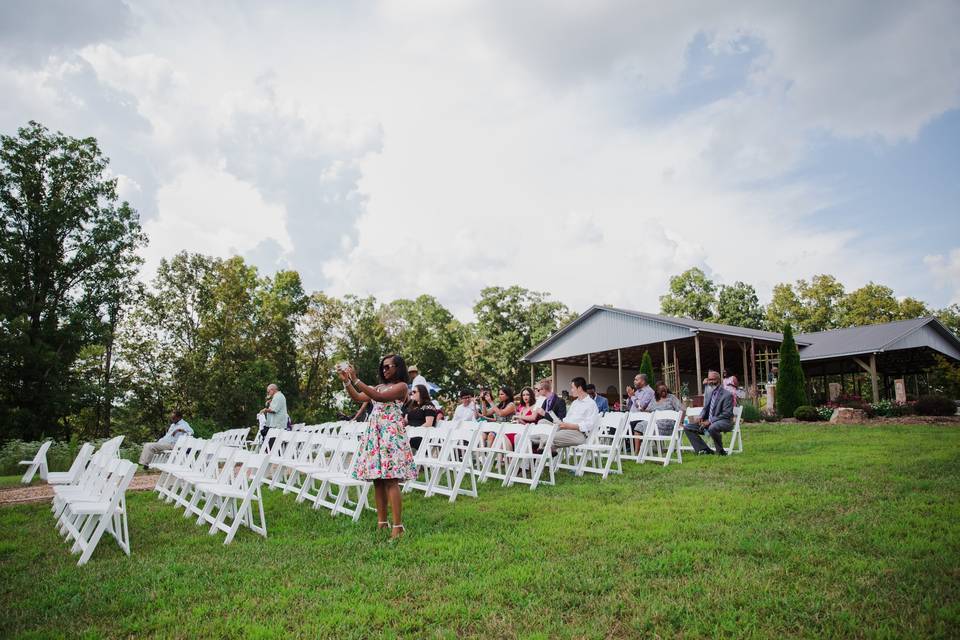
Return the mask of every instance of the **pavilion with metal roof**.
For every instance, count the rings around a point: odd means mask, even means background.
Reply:
[[[598,386],[598,390],[615,386],[620,394],[638,369],[644,352],[649,352],[658,379],[663,379],[674,391],[686,386],[690,395],[702,393],[702,381],[707,369],[728,369],[755,395],[771,376],[771,367],[776,365],[783,334],[604,306],[593,306],[568,325],[553,334],[526,354],[523,359],[531,365],[549,363],[558,389],[564,387],[573,377],[581,375]],[[879,399],[881,387],[886,395],[891,377],[925,372],[935,361],[935,353],[960,362],[960,340],[933,317],[796,335],[802,365],[809,380],[819,381],[813,394],[825,393],[827,377],[849,375],[852,382],[858,373],[868,375],[874,398]]]

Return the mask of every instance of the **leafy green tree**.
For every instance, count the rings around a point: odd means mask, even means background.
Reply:
[[[703,321],[710,320],[713,316],[713,310],[716,304],[716,286],[705,274],[701,269],[694,267],[676,276],[671,277],[669,283],[669,293],[660,297],[661,312],[668,316],[689,318]]]
[[[146,242],[136,212],[117,196],[117,181],[108,177],[108,162],[93,138],[75,139],[32,121],[15,136],[0,136],[0,416],[6,436],[33,439],[65,430],[64,418],[78,409],[76,360],[87,347],[104,344],[111,326],[115,326],[128,289],[126,283],[140,261],[135,251]]]
[[[646,374],[649,385],[654,385],[657,379],[655,376],[654,369],[649,351],[645,350],[642,357],[640,368],[640,373]]]
[[[779,375],[776,385],[776,408],[781,416],[792,417],[797,407],[807,404],[805,377],[800,362],[799,354],[790,324],[786,324],[783,328],[783,339],[779,353]]]
[[[923,302],[911,297],[906,297],[900,301],[897,316],[897,320],[902,320],[926,317],[933,315],[928,306]]]
[[[299,273],[291,270],[283,270],[258,282],[255,296],[256,324],[256,348],[260,356],[269,363],[276,372],[275,382],[283,391],[291,410],[296,407],[299,397],[299,383],[297,352],[297,328],[308,307],[309,300],[303,289]]]
[[[507,384],[517,388],[530,383],[529,367],[519,362],[524,354],[575,317],[563,303],[548,300],[545,293],[530,291],[517,285],[508,288],[492,287],[484,288],[474,307],[476,322],[465,331],[465,363],[468,379],[474,383]]]
[[[446,394],[451,395],[468,382],[463,347],[465,333],[462,324],[432,296],[422,295],[415,300],[399,299],[382,306],[381,314],[390,344],[405,357],[408,363],[418,365],[420,373],[429,381],[438,385]]]
[[[839,326],[845,327],[860,326],[888,322],[899,319],[900,305],[896,299],[891,288],[870,282],[847,295],[842,299]]]
[[[773,290],[773,298],[767,308],[767,326],[774,331],[787,324],[794,326],[801,332],[815,332],[840,327],[841,305],[844,298],[844,287],[833,276],[822,274],[813,277],[809,282],[802,279],[796,281],[795,285],[784,283],[776,285]]]
[[[759,301],[755,288],[751,285],[738,281],[732,285],[720,285],[717,301],[717,311],[714,321],[733,326],[757,329],[762,329],[764,325],[764,316],[765,312]]]
[[[358,376],[365,382],[374,383],[380,378],[378,369],[381,358],[394,350],[393,345],[389,344],[387,332],[381,315],[378,311],[375,298],[371,296],[361,298],[354,295],[346,295],[343,300],[344,311],[336,338],[336,351],[337,361],[344,360],[353,364],[357,369]]]
[[[960,304],[953,304],[938,311],[936,315],[940,322],[960,338]]]
[[[300,418],[312,422],[320,422],[334,418],[337,409],[335,395],[341,392],[339,381],[333,373],[336,363],[334,359],[337,346],[336,334],[340,331],[345,311],[344,305],[339,299],[317,292],[310,296],[306,311],[298,335],[298,358],[301,377],[300,392],[302,407],[294,410]]]

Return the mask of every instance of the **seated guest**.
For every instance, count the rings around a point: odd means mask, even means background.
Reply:
[[[425,387],[427,383],[425,378],[419,372],[417,365],[409,365],[408,368],[408,373],[410,380],[409,384],[411,388],[413,388],[419,385],[424,385]]]
[[[739,389],[739,385],[737,377],[728,369],[724,369],[723,373],[722,384],[723,387],[732,394],[734,407],[737,405],[737,401]]]
[[[545,418],[549,419],[549,414],[552,410],[561,420],[566,416],[567,408],[566,403],[558,396],[552,392],[552,382],[549,380],[540,381],[539,389],[544,401],[539,406],[538,414],[540,418]]]
[[[606,397],[597,394],[596,387],[592,382],[586,385],[586,392],[596,404],[599,412],[603,413],[609,411],[609,404]]]
[[[181,437],[185,435],[193,436],[193,431],[189,424],[184,420],[181,411],[175,409],[171,415],[171,424],[166,433],[159,441],[151,443],[144,443],[139,462],[145,469],[149,469],[149,461],[158,453],[172,449],[175,442]]]
[[[712,454],[727,455],[722,445],[722,433],[732,431],[733,403],[732,394],[722,387],[720,376],[718,372],[711,370],[707,377],[712,391],[704,397],[704,407],[698,420],[684,428],[690,443],[698,454]],[[703,433],[709,433],[714,442],[716,450],[710,448],[701,437]]]
[[[557,426],[558,428],[554,436],[553,445],[553,450],[583,444],[593,429],[597,426],[599,419],[599,413],[596,403],[589,395],[586,390],[587,383],[583,377],[575,377],[571,382],[571,395],[576,398],[572,403],[566,416]],[[541,449],[545,443],[545,437],[539,436],[535,442]]]
[[[521,390],[520,399],[515,416],[515,420],[521,424],[527,424],[539,422],[540,417],[536,401],[536,395],[531,387],[526,387]],[[513,450],[515,443],[516,433],[506,433],[505,449]]]
[[[430,398],[429,393],[425,385],[417,385],[411,391],[410,398],[404,407],[406,425],[410,427],[431,427],[435,425],[438,413]],[[412,437],[410,441],[412,449],[418,449],[422,441],[422,437]]]
[[[475,421],[477,417],[477,411],[472,392],[468,390],[462,390],[460,393],[460,403],[456,408],[453,414],[453,421],[466,421],[468,422]]]
[[[653,388],[649,385],[647,377],[645,373],[638,373],[634,379],[635,389],[628,407],[629,412],[648,412],[655,396]],[[646,425],[643,421],[635,420],[630,423],[632,428],[642,434]]]
[[[650,411],[664,410],[677,411],[681,411],[682,405],[679,399],[671,393],[667,386],[662,382],[658,382],[655,389],[655,396],[654,400],[649,406]],[[673,422],[674,421],[661,419],[656,421],[660,436],[671,435]]]
[[[481,395],[480,402],[480,412],[483,417],[496,422],[509,422],[514,416],[516,412],[516,406],[513,400],[513,390],[508,386],[501,386],[498,392],[498,403],[494,406],[492,396],[489,390],[485,390]],[[492,433],[487,433],[488,446],[492,445],[496,435]]]

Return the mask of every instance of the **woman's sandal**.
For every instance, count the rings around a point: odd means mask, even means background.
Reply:
[[[402,533],[397,533],[396,530],[399,529],[403,532],[405,532],[405,528],[403,524],[393,525],[390,540],[396,540],[401,537]]]
[[[389,521],[378,521],[377,525],[378,523],[377,530],[381,530],[387,527],[384,525],[389,525]]]

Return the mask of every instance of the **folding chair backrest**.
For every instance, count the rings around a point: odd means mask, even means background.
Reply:
[[[67,473],[73,481],[76,479],[80,473],[86,466],[93,454],[94,450],[94,446],[90,443],[84,443],[81,447],[76,456]]]

